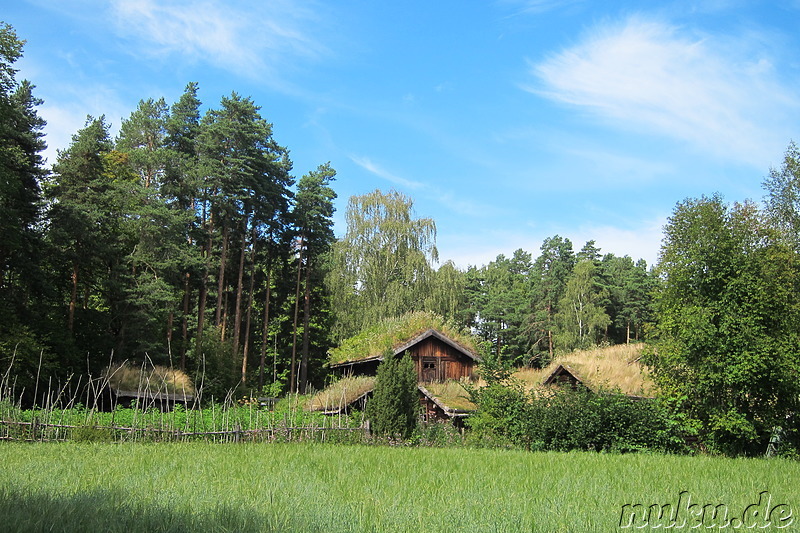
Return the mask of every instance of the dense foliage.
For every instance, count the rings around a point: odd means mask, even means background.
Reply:
[[[518,384],[507,380],[490,382],[486,387],[472,390],[472,398],[479,408],[466,422],[472,431],[470,439],[474,442],[489,446],[505,445],[540,451],[590,450],[612,452],[627,452],[647,450],[665,452],[687,451],[682,426],[671,417],[665,406],[655,399],[635,398],[613,391],[590,391],[582,386],[577,389],[563,388],[528,393]]]
[[[394,357],[392,351],[384,353],[384,359],[378,368],[373,395],[367,406],[366,415],[370,422],[372,432],[377,435],[391,437],[408,438],[416,428],[419,408],[416,373],[411,358],[407,356],[399,357]]]
[[[797,432],[796,414],[800,405],[800,310],[797,257],[762,220],[756,206],[750,203],[729,206],[716,196],[683,202],[676,209],[667,226],[660,267],[663,282],[657,299],[659,340],[650,360],[658,381],[680,410],[687,413],[706,442],[714,449],[729,453],[763,453],[774,427],[779,426],[791,432]]]

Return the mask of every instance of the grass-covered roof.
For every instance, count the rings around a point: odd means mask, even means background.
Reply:
[[[309,402],[309,409],[313,411],[334,412],[340,412],[346,407],[374,389],[375,380],[375,376],[347,376],[333,383],[323,390],[313,395]]]
[[[528,389],[542,388],[542,382],[561,364],[592,390],[618,390],[625,394],[637,396],[654,396],[655,387],[646,368],[639,361],[644,344],[631,344],[629,345],[620,345],[575,352],[558,357],[543,369],[521,369],[512,376],[523,382]]]
[[[106,369],[104,376],[110,386],[117,392],[122,391],[145,393],[159,393],[168,394],[191,395],[195,394],[195,388],[191,379],[182,370],[155,365],[145,368],[125,362],[120,364],[114,365]]]
[[[335,364],[379,357],[388,351],[394,352],[399,347],[430,329],[435,330],[443,334],[466,350],[474,354],[478,354],[477,343],[471,334],[462,331],[446,322],[441,316],[427,312],[412,312],[397,318],[383,320],[344,341],[339,347],[331,349],[329,353],[330,364]]]

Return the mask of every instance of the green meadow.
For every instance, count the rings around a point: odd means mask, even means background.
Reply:
[[[735,459],[704,456],[671,456],[650,454],[540,453],[495,449],[358,446],[304,443],[273,444],[13,443],[0,443],[0,529],[7,531],[46,531],[177,532],[195,531],[378,532],[605,532],[618,530],[624,504],[676,504],[683,490],[698,504],[724,504],[734,518],[759,501],[759,494],[768,490],[771,508],[781,503],[784,521],[759,531],[790,530],[798,526],[785,512],[800,513],[800,463],[783,459]]]

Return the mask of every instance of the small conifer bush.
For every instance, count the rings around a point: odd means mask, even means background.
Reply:
[[[367,405],[367,416],[370,421],[373,433],[382,436],[408,438],[416,428],[419,402],[418,400],[416,375],[411,357],[395,358],[392,352],[387,352],[384,356],[384,360],[378,368],[373,397]]]

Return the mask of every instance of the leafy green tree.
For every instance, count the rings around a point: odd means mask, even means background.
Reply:
[[[75,314],[79,307],[88,308],[90,298],[103,284],[99,277],[109,259],[114,261],[113,242],[118,237],[116,229],[122,217],[113,217],[120,211],[115,203],[119,198],[110,192],[112,184],[106,171],[113,145],[104,117],[97,118],[88,117],[84,128],[74,135],[68,149],[59,152],[57,160],[53,167],[53,177],[45,190],[52,205],[48,214],[51,222],[49,237],[68,271],[69,287],[68,309],[66,325],[71,332],[74,328]],[[83,292],[83,304],[78,302]]]
[[[492,343],[492,350],[497,357],[518,364],[528,361],[531,350],[531,339],[527,322],[531,312],[531,301],[532,297],[530,280],[531,262],[531,255],[519,248],[510,259],[501,254],[484,268],[484,282],[482,286],[485,293],[482,306],[479,311],[477,328],[482,338]]]
[[[3,302],[2,307],[25,304],[30,301],[35,284],[40,286],[36,290],[40,293],[43,283],[39,269],[41,246],[41,236],[37,228],[41,218],[41,200],[40,181],[45,175],[41,153],[45,147],[43,128],[46,122],[37,115],[36,107],[43,102],[33,96],[33,85],[27,81],[17,82],[13,65],[22,55],[23,41],[19,40],[11,26],[0,23],[0,213],[0,236],[0,298]]]
[[[433,273],[431,287],[425,303],[425,308],[457,324],[461,327],[468,327],[472,322],[472,317],[470,313],[470,306],[467,293],[467,278],[464,272],[458,269],[452,261],[446,261]]]
[[[203,276],[200,307],[205,310],[204,302],[208,293],[209,272],[216,269],[216,299],[214,311],[214,325],[222,327],[223,340],[229,336],[233,344],[233,354],[237,358],[241,356],[242,338],[246,327],[242,327],[252,299],[245,306],[244,295],[245,272],[249,260],[251,277],[253,273],[253,253],[258,240],[273,236],[275,227],[285,225],[291,193],[288,188],[293,182],[288,151],[273,139],[271,125],[260,115],[260,108],[249,99],[233,93],[230,97],[222,98],[220,109],[209,110],[201,121],[197,144],[199,156],[199,172],[202,177],[198,207],[202,214],[202,235],[206,263]],[[197,321],[202,322],[205,317],[201,315]]]
[[[541,253],[534,262],[532,270],[532,312],[529,320],[535,346],[534,351],[538,353],[537,366],[545,366],[555,355],[554,333],[557,327],[555,320],[558,304],[564,294],[567,281],[576,263],[571,240],[557,236],[545,239],[541,247]]]
[[[796,253],[800,253],[800,151],[795,143],[791,142],[786,150],[783,162],[780,169],[770,169],[769,175],[764,184],[767,194],[765,200],[766,210],[770,223],[778,230],[780,235]]]
[[[371,430],[378,435],[392,437],[408,438],[417,426],[419,404],[416,374],[414,368],[413,361],[407,356],[396,358],[390,350],[384,356],[384,360],[378,368],[373,396],[367,405],[367,416],[371,423]]]
[[[167,363],[172,342],[174,317],[179,313],[181,300],[185,298],[183,273],[197,262],[193,248],[186,237],[186,228],[194,218],[193,214],[164,192],[165,177],[174,155],[166,144],[169,110],[163,99],[157,100],[142,101],[127,120],[122,122],[115,148],[125,153],[125,162],[135,177],[126,185],[126,193],[129,199],[126,221],[133,245],[124,258],[127,279],[126,294],[126,330],[131,350],[138,355],[146,354],[159,363]],[[181,361],[185,369],[185,362],[182,341]]]
[[[800,406],[800,337],[800,306],[798,300],[798,257],[767,228],[758,209],[751,203],[728,205],[717,195],[681,201],[668,221],[657,271],[662,281],[656,299],[658,340],[648,361],[661,388],[687,416],[710,448],[727,453],[763,453],[773,426],[785,426]]]
[[[566,352],[578,349],[586,349],[596,344],[599,340],[601,335],[610,322],[609,318],[601,304],[605,298],[605,293],[598,283],[596,269],[593,261],[587,258],[578,262],[574,268],[571,276],[567,282],[564,295],[559,302],[559,310],[556,316],[556,321],[558,328],[556,335],[556,346],[562,351]]]
[[[39,117],[36,108],[43,102],[33,95],[34,86],[26,80],[17,81],[14,65],[22,55],[24,41],[20,40],[10,25],[0,23],[0,236],[0,345],[0,368],[13,370],[17,392],[26,403],[40,400],[41,396],[34,398],[38,378],[46,380],[58,376],[58,361],[50,344],[60,336],[50,321],[50,308],[53,298],[52,280],[47,268],[48,250],[41,231],[43,221],[40,182],[46,176],[41,153],[44,149],[44,120]],[[60,352],[65,357],[68,350],[64,347]]]
[[[336,314],[335,337],[340,340],[348,337],[383,318],[399,316],[406,312],[423,308],[431,286],[432,271],[431,263],[437,261],[438,253],[435,245],[436,231],[434,220],[427,218],[413,218],[413,201],[395,190],[385,194],[376,190],[365,195],[350,197],[346,214],[347,230],[345,237],[334,245],[332,270],[327,279],[333,298],[333,304]]]
[[[648,272],[646,263],[643,259],[635,263],[629,256],[618,257],[613,254],[606,254],[599,265],[601,284],[607,295],[605,309],[610,318],[610,322],[606,338],[614,344],[628,343],[633,339],[638,340],[642,339],[643,325],[652,319],[652,293],[655,288],[653,276]]]

